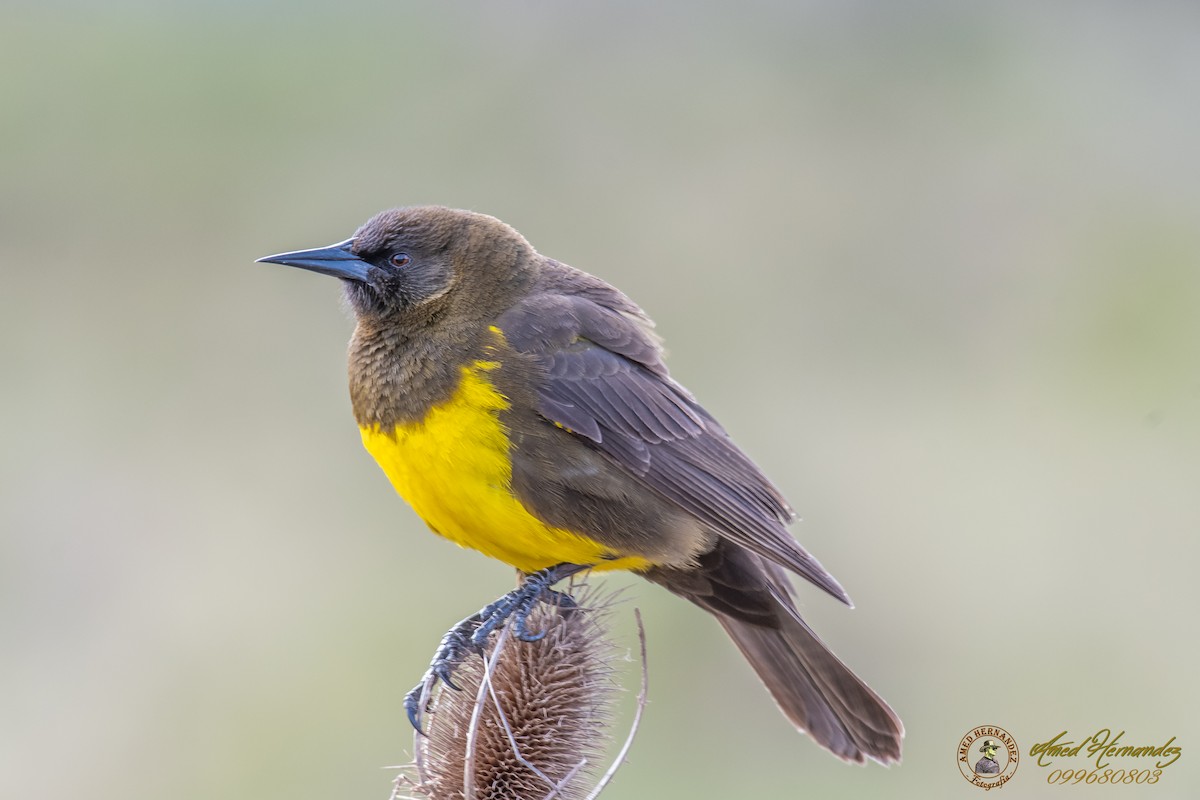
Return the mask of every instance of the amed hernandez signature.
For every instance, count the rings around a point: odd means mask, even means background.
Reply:
[[[1030,756],[1036,757],[1038,766],[1047,767],[1055,757],[1077,757],[1086,749],[1088,759],[1094,759],[1098,769],[1106,767],[1111,762],[1107,759],[1130,757],[1148,757],[1158,759],[1154,766],[1161,769],[1173,764],[1182,755],[1182,748],[1174,744],[1176,736],[1161,745],[1134,746],[1122,744],[1121,739],[1126,732],[1122,731],[1114,736],[1111,730],[1106,728],[1098,731],[1077,744],[1073,741],[1063,739],[1068,735],[1065,730],[1047,742],[1034,744],[1029,751]]]

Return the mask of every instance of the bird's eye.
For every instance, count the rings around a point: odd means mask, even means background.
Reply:
[[[407,266],[412,260],[408,254],[400,252],[402,253],[395,253],[391,255],[389,261],[392,266],[399,268]]]

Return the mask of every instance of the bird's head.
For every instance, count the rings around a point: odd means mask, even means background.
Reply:
[[[436,317],[437,312],[460,302],[478,307],[507,294],[506,288],[518,283],[535,251],[519,233],[498,219],[482,214],[436,206],[399,208],[379,213],[359,228],[352,238],[327,247],[268,256],[257,261],[289,265],[341,278],[349,300],[359,319],[415,319]]]

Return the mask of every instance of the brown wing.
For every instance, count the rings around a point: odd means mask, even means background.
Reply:
[[[646,485],[727,539],[797,573],[844,602],[850,600],[838,583],[797,543],[784,526],[794,515],[781,494],[736,446],[721,427],[667,372],[657,340],[639,318],[627,310],[633,305],[613,288],[603,285],[616,296],[612,304],[599,303],[594,285],[589,296],[544,293],[528,298],[497,321],[510,346],[533,357],[544,370],[537,390],[538,412],[549,421],[566,428]]]

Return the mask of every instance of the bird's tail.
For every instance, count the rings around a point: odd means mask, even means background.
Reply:
[[[844,760],[861,763],[868,757],[884,764],[900,761],[904,730],[901,721],[884,701],[836,657],[801,618],[792,601],[790,586],[783,570],[724,540],[713,552],[701,557],[699,569],[652,569],[645,576],[713,613],[750,663],[787,718],[825,748]]]

